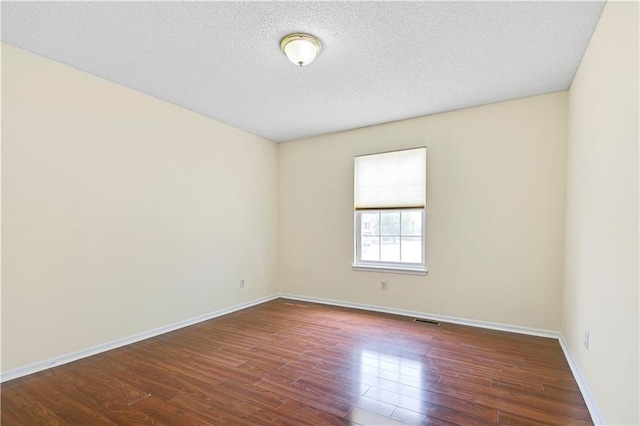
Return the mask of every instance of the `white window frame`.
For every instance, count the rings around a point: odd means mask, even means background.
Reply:
[[[424,208],[409,209],[405,208],[397,209],[376,209],[355,211],[355,238],[354,257],[355,261],[353,265],[353,270],[372,271],[379,271],[419,275],[423,275],[427,274],[426,263],[425,236],[426,212]],[[362,224],[361,219],[361,214],[383,212],[403,212],[405,211],[420,211],[422,219],[421,233],[420,237],[421,241],[421,262],[419,263],[363,260],[361,254],[361,228]],[[401,234],[397,237],[402,238]]]
[[[362,207],[354,209],[354,261],[352,266],[353,270],[366,271],[372,271],[421,275],[426,275],[428,270],[426,266],[426,201],[425,199],[420,207],[401,205],[396,207],[388,206],[381,206],[378,208],[371,206]],[[361,252],[361,214],[366,213],[389,211],[399,212],[411,210],[418,210],[422,212],[421,242],[421,248],[422,258],[421,263],[397,262],[363,260]]]

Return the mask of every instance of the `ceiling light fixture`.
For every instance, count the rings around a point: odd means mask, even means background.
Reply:
[[[297,33],[295,34],[291,34],[282,39],[280,44],[283,52],[291,62],[300,67],[307,65],[312,62],[320,51],[321,46],[319,40],[311,35]]]

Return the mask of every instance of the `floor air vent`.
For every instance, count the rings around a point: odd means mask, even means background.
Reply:
[[[437,326],[439,326],[442,324],[439,322],[434,320],[418,318],[414,318],[414,322],[420,323]]]

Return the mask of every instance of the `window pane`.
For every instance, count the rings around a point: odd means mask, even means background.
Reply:
[[[401,234],[404,236],[421,236],[422,232],[422,210],[414,210],[412,211],[403,211],[401,224],[402,225]]]
[[[423,264],[424,258],[424,238],[423,231],[424,209],[399,209],[395,210],[363,211],[356,212],[356,222],[359,227],[357,231],[357,258],[356,263],[360,262],[364,265],[373,265],[377,264],[386,267],[403,266],[416,267]]]
[[[422,263],[422,237],[405,237],[403,236],[401,240],[402,248],[402,257],[401,262],[416,263]]]
[[[361,213],[361,235],[378,235],[379,225],[379,212],[373,213]]]
[[[395,236],[400,235],[400,211],[394,211],[392,212],[380,212],[380,235],[393,235]]]
[[[381,261],[388,262],[400,262],[400,238],[395,236],[389,237],[381,236]]]
[[[361,245],[360,250],[361,260],[372,261],[379,261],[379,237],[363,236],[361,239]]]

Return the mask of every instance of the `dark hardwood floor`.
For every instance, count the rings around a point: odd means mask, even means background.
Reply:
[[[405,317],[278,299],[177,331],[2,384],[1,425],[60,424],[90,425],[115,424],[162,424],[181,425],[346,424],[381,425],[402,424],[591,424],[589,413],[556,340],[447,324],[436,326],[417,323]]]

